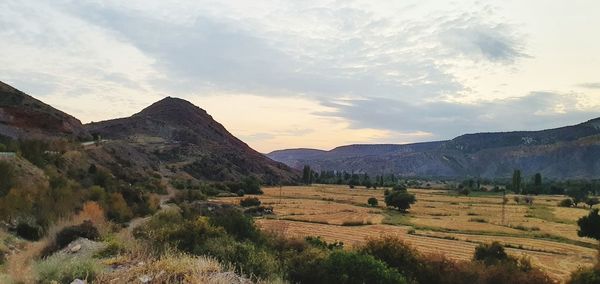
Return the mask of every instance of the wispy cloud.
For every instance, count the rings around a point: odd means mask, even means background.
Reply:
[[[566,91],[532,92],[545,86],[523,87],[516,93],[502,94],[501,98],[476,91],[471,84],[480,80],[476,73],[509,73],[522,67],[521,62],[535,58],[522,26],[504,18],[498,8],[474,2],[412,1],[407,2],[339,1],[179,1],[177,5],[156,0],[106,1],[85,1],[61,0],[51,3],[28,0],[5,0],[0,3],[0,54],[0,78],[88,121],[132,114],[161,96],[168,95],[194,99],[212,96],[241,95],[275,98],[299,98],[318,104],[329,111],[304,111],[309,115],[335,119],[336,125],[346,125],[351,129],[377,129],[377,136],[394,135],[403,140],[450,137],[466,131],[499,130],[556,126],[558,121],[582,119],[593,114],[583,108],[578,97]],[[246,139],[259,142],[294,135],[277,129],[250,131],[234,125]],[[295,135],[314,135],[315,125],[304,131],[295,131]],[[589,89],[600,88],[596,82],[578,85]],[[490,80],[489,85],[507,83]],[[468,95],[471,101],[461,99]]]

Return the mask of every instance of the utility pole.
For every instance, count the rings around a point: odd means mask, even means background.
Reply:
[[[503,189],[502,202],[502,225],[505,225],[505,213],[506,197],[506,188]]]

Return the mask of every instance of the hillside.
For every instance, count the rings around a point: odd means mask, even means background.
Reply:
[[[132,150],[122,151],[122,155],[130,155],[134,152],[139,158],[131,159],[132,163],[146,160],[149,166],[163,165],[173,172],[182,172],[196,179],[217,181],[238,180],[245,176],[254,176],[266,183],[292,183],[297,177],[296,171],[281,163],[276,162],[256,151],[227,131],[221,124],[217,122],[204,110],[184,100],[169,97],[151,105],[140,112],[130,117],[88,124],[86,128],[93,134],[108,140],[107,147],[132,147]]]
[[[466,134],[447,141],[420,143],[400,145],[351,145],[338,147],[329,151],[302,149],[280,150],[267,154],[271,158],[297,168],[307,164],[318,170],[342,170],[350,172],[366,172],[373,175],[384,173],[388,174],[392,173],[404,176],[427,176],[450,177],[478,176],[487,177],[509,177],[514,169],[522,169],[527,175],[539,172],[547,177],[560,179],[575,178],[597,178],[600,174],[600,162],[594,158],[600,156],[600,117],[577,125],[538,131],[524,131],[489,133]]]
[[[0,135],[12,138],[22,138],[26,139],[31,138],[50,138],[63,137],[81,140],[90,139],[89,135],[79,120],[44,103],[0,81]]]

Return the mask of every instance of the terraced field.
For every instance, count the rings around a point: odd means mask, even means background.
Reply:
[[[257,223],[265,230],[272,230],[290,236],[320,236],[329,241],[342,241],[349,247],[358,245],[368,237],[391,234],[401,237],[423,253],[444,254],[451,258],[464,260],[472,258],[474,249],[478,244],[499,241],[505,245],[509,253],[516,256],[525,256],[558,280],[565,280],[571,272],[581,266],[591,265],[595,261],[596,244],[594,240],[578,237],[576,220],[589,212],[581,208],[563,208],[555,206],[564,196],[540,196],[535,198],[533,206],[516,203],[513,196],[507,196],[509,200],[502,215],[502,197],[497,195],[466,197],[442,190],[408,190],[417,195],[417,202],[406,215],[386,208],[383,199],[383,191],[362,188],[350,189],[344,186],[315,185],[308,187],[265,188],[263,196],[258,196],[264,205],[273,206],[275,215],[258,219]],[[380,203],[378,207],[366,206],[369,197],[376,197]],[[238,203],[240,198],[220,198],[221,202]]]

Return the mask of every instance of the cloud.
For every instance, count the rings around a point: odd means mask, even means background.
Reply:
[[[600,82],[588,82],[590,83],[586,83],[578,84],[577,86],[582,88],[593,89],[600,89]]]
[[[450,138],[463,132],[542,128],[586,118],[592,113],[579,109],[577,96],[558,92],[533,92],[525,86],[516,94],[522,97],[499,99],[478,91],[479,73],[487,72],[508,73],[519,68],[522,59],[530,57],[522,27],[498,16],[499,10],[481,4],[429,1],[383,1],[375,4],[371,1],[250,1],[180,1],[175,5],[161,1],[142,0],[120,1],[115,0],[89,1],[58,0],[54,4],[7,0],[0,3],[0,35],[5,40],[0,47],[0,72],[1,78],[87,121],[131,114],[164,95],[180,96],[197,102],[212,96],[215,108],[222,107],[220,120],[226,122],[245,139],[257,142],[285,138],[287,144],[298,136],[324,137],[318,143],[364,140],[386,137],[404,142],[413,139]],[[257,107],[257,97],[286,101],[300,98],[316,109],[297,110],[315,120],[314,126],[293,126],[294,115]],[[333,119],[336,131],[361,138],[327,137],[317,129],[321,119]],[[228,96],[246,96],[242,108],[255,107],[244,117],[232,109],[243,99],[227,100]],[[286,126],[272,124],[257,130],[267,120],[286,120]],[[261,118],[250,126],[246,120],[254,114],[262,111]],[[598,88],[597,82],[579,85],[586,88]],[[487,87],[502,83],[488,78]],[[479,99],[466,104],[466,96]],[[284,119],[262,118],[271,114]]]
[[[338,111],[319,113],[323,115],[348,118],[354,128],[365,128],[386,129],[401,132],[408,132],[421,131],[434,134],[428,139],[449,139],[465,133],[497,131],[534,130],[550,128],[583,122],[598,115],[595,111],[579,109],[577,105],[578,99],[571,94],[561,94],[550,92],[532,92],[526,96],[492,101],[483,101],[471,104],[438,101],[426,102],[413,102],[385,99],[354,100],[349,104],[334,104]]]
[[[466,20],[462,20],[462,14],[451,14],[438,18],[407,18],[400,22],[391,15],[380,16],[371,11],[364,11],[365,6],[342,5],[335,3],[297,5],[281,3],[267,12],[269,17],[251,20],[232,13],[229,5],[215,13],[186,7],[194,13],[188,14],[184,11],[159,11],[135,5],[97,4],[77,1],[66,6],[66,10],[83,20],[113,32],[121,40],[131,44],[155,60],[154,66],[168,76],[152,83],[163,92],[184,93],[200,93],[204,90],[221,90],[245,92],[267,96],[306,96],[316,98],[328,98],[346,96],[421,99],[462,92],[465,88],[448,69],[449,59],[512,62],[523,56],[519,39],[511,34],[510,27],[487,22],[483,17],[472,15]],[[174,20],[170,13],[179,13],[185,20]]]
[[[446,47],[460,55],[476,60],[484,59],[493,62],[508,63],[512,63],[520,58],[529,57],[524,52],[523,42],[515,32],[511,28],[504,24],[490,23],[482,22],[477,18],[470,17],[459,19],[453,19],[451,24],[447,21],[441,24],[438,33],[440,40]]]

